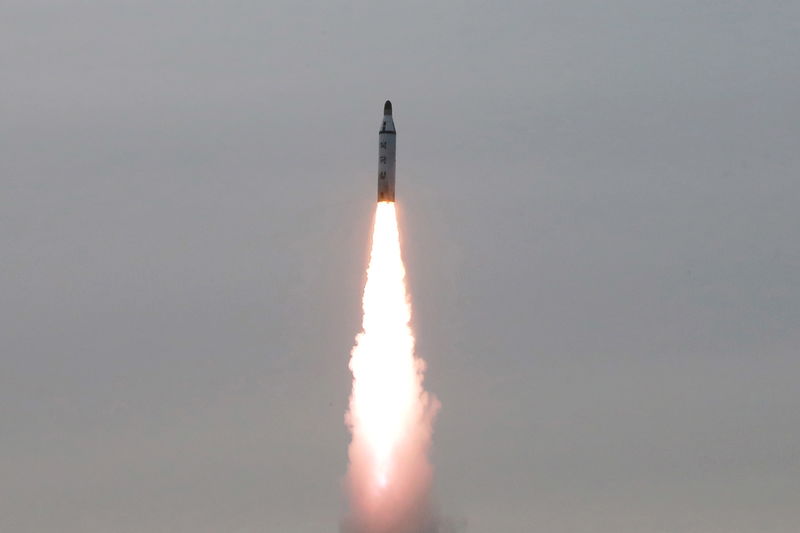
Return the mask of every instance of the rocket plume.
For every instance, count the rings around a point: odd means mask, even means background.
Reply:
[[[439,403],[423,389],[424,361],[414,356],[414,338],[409,325],[411,310],[405,283],[405,269],[402,261],[395,206],[394,202],[378,202],[372,239],[372,248],[363,297],[363,331],[357,335],[349,366],[353,375],[352,392],[346,422],[353,436],[348,454],[350,463],[346,479],[350,502],[350,511],[342,526],[345,533],[430,533],[436,531],[436,519],[430,501],[432,470],[428,457],[433,418]]]

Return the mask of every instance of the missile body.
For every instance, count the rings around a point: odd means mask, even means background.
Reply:
[[[391,102],[387,100],[384,107],[384,113],[381,129],[379,133],[379,160],[378,183],[378,202],[395,202],[395,166],[396,144],[396,134],[392,114],[392,109]]]

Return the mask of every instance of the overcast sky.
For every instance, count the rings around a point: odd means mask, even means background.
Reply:
[[[445,514],[470,533],[795,533],[800,527],[800,8],[796,1],[673,1],[365,2],[107,0],[3,0],[0,14],[0,531],[12,533],[336,533],[341,515],[348,435],[343,422],[350,387],[349,352],[360,326],[360,304],[376,188],[378,127],[384,99],[393,99],[398,135],[397,192],[419,352],[429,363],[427,386],[443,403],[434,435],[438,499]]]

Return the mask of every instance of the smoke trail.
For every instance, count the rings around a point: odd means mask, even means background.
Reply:
[[[430,499],[432,471],[428,458],[433,419],[439,403],[423,389],[424,361],[414,356],[414,338],[409,325],[411,310],[405,286],[405,269],[402,261],[395,208],[393,202],[380,202],[377,207],[372,242],[372,249],[363,298],[363,331],[357,335],[349,366],[353,374],[353,386],[346,421],[352,433],[349,455],[350,463],[346,479],[350,502],[350,511],[341,528],[346,533],[434,533],[437,529],[437,520]]]

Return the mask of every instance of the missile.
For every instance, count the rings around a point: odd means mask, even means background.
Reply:
[[[391,102],[387,100],[384,106],[384,114],[382,122],[382,126],[379,133],[379,158],[378,181],[378,202],[395,202],[395,167],[396,145],[396,134],[392,114],[392,107]]]

